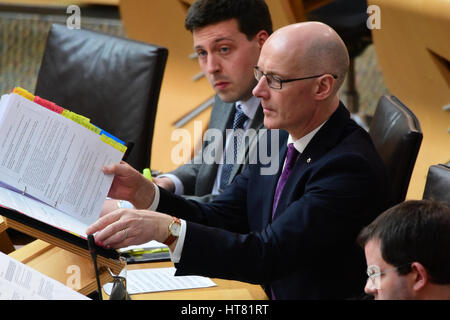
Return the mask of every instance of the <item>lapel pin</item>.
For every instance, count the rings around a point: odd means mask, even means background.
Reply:
[[[307,161],[308,165],[311,161],[311,158],[308,158]]]

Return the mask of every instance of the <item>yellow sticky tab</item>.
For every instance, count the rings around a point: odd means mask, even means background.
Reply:
[[[88,129],[96,133],[96,134],[100,134],[101,130],[100,128],[96,127],[96,126],[89,123],[86,126]]]
[[[35,96],[31,93],[25,89],[24,89],[20,87],[15,87],[13,91],[13,93],[19,94],[20,95],[31,101],[34,101]]]
[[[124,154],[127,148],[127,147],[114,140],[107,136],[103,134],[100,137],[101,140],[106,143],[110,145],[118,150]]]
[[[70,119],[70,117],[71,111],[67,109],[64,109],[62,113],[60,114],[63,116]]]

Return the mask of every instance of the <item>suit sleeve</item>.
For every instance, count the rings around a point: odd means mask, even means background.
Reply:
[[[174,175],[178,177],[182,183],[184,188],[184,194],[191,195],[195,194],[195,188],[199,171],[201,167],[201,149],[196,155],[194,159],[187,163],[180,166],[176,169],[170,172],[169,173]]]

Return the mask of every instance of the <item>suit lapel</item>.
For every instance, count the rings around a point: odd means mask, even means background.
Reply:
[[[216,96],[214,104],[213,111],[211,115],[209,126],[208,128],[213,128],[219,130],[222,134],[222,138],[225,139],[226,135],[226,129],[232,127],[233,120],[235,111],[234,103],[226,103]],[[203,194],[210,193],[213,187],[217,173],[218,167],[218,163],[214,162],[213,164],[201,166],[201,169],[199,173],[199,180],[203,182],[197,185],[198,189],[202,188],[205,190],[197,190]],[[203,146],[203,151],[207,145],[206,142]],[[225,141],[223,141],[223,146],[225,145]]]
[[[310,166],[314,165],[315,161],[325,156],[328,151],[338,143],[344,129],[345,125],[350,119],[348,111],[341,102],[338,108],[320,130],[316,134],[299,157],[289,177],[281,194],[280,198],[274,217],[275,218],[285,210],[289,204],[296,200],[294,197],[299,198],[298,193],[300,189],[304,190],[304,186],[300,188],[303,179]],[[284,156],[280,165],[282,166],[284,162]],[[273,189],[272,198],[275,192],[275,189]],[[285,145],[283,150],[288,149]],[[286,151],[284,151],[285,156]]]

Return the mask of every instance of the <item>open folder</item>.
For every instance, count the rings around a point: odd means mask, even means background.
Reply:
[[[22,89],[15,89],[13,93],[2,96],[0,102],[0,214],[17,222],[87,249],[87,236],[84,230],[98,219],[103,204],[112,182],[113,176],[104,174],[101,169],[106,165],[120,162],[126,150],[123,142],[92,124],[85,118],[46,100],[34,96]],[[114,250],[108,250],[98,247],[98,254],[117,259],[119,254]]]

